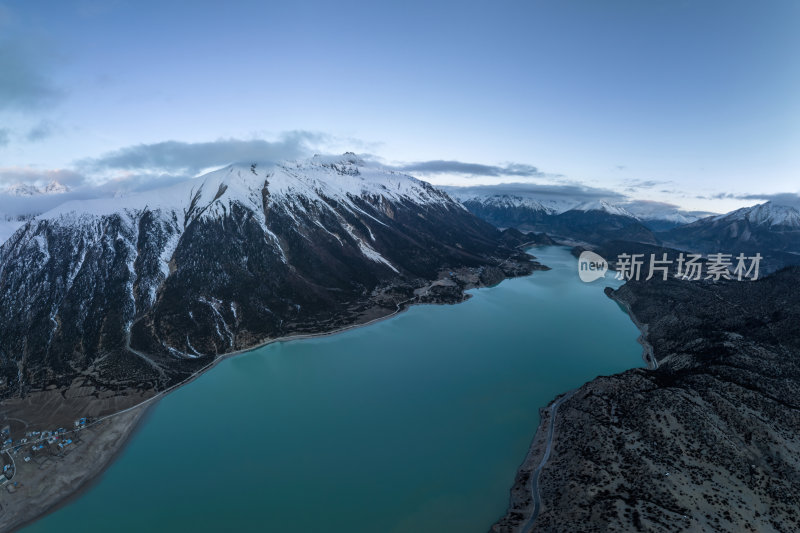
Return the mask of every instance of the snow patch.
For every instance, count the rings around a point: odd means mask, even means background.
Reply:
[[[746,208],[739,209],[727,214],[717,216],[713,220],[723,220],[727,221],[742,220],[746,220],[755,225],[780,226],[784,226],[794,228],[800,228],[800,211],[794,207],[775,204],[771,202],[766,203]]]

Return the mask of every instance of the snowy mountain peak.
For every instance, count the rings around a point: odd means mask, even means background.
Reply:
[[[641,220],[657,220],[670,222],[679,225],[689,224],[697,220],[698,217],[682,213],[676,210],[677,211],[662,213],[664,212],[645,214],[638,214],[637,217]]]
[[[357,210],[353,202],[359,198],[371,201],[409,202],[460,207],[444,193],[428,184],[410,176],[369,165],[352,153],[339,156],[316,156],[310,159],[285,162],[264,168],[249,164],[234,164],[193,179],[160,189],[130,194],[121,197],[67,202],[44,214],[41,218],[52,218],[69,214],[106,215],[117,212],[140,211],[144,209],[188,213],[206,218],[224,216],[235,203],[262,214],[267,201],[267,208],[281,203],[293,212],[304,212],[310,204],[329,209],[331,200]]]
[[[526,208],[535,211],[539,211],[548,214],[555,214],[557,210],[552,207],[546,205],[537,199],[515,195],[499,194],[487,197],[469,196],[461,198],[462,201],[479,201],[486,206],[501,208]]]
[[[347,152],[341,155],[327,155],[315,154],[311,161],[322,165],[345,164],[359,166],[365,166],[368,164],[353,152]]]
[[[716,217],[715,220],[724,220],[728,221],[739,220],[746,220],[755,225],[778,226],[786,226],[796,228],[800,228],[800,212],[794,207],[768,202],[751,207],[742,208],[727,214]]]
[[[15,196],[26,197],[32,196],[40,194],[39,190],[36,186],[32,185],[19,183],[8,187],[3,191],[6,194]]]
[[[27,197],[35,196],[45,194],[58,194],[68,192],[70,189],[66,186],[54,180],[42,188],[34,185],[20,183],[10,186],[3,191],[3,193],[14,196]]]
[[[512,259],[521,272],[530,272],[528,257],[510,247],[522,240],[516,235],[504,236],[489,224],[480,221],[445,193],[412,177],[368,164],[349,154],[333,158],[321,157],[275,165],[235,164],[169,187],[118,197],[67,202],[27,222],[0,246],[0,336],[3,340],[0,354],[25,357],[25,378],[73,369],[75,373],[102,366],[110,382],[157,383],[160,391],[200,366],[184,362],[237,350],[296,331],[314,332],[396,310],[397,302],[411,302],[418,288],[439,279],[444,272],[474,269],[476,279],[494,283]],[[20,368],[17,360],[0,366],[0,378],[15,380]],[[463,284],[450,283],[445,294],[460,301]],[[119,349],[119,364],[99,365],[112,349]],[[19,316],[49,317],[20,327]],[[87,347],[73,367],[71,359],[78,345]],[[50,357],[57,349],[63,360]],[[123,349],[127,337],[131,350]]]
[[[477,205],[479,204],[487,208],[512,209],[525,209],[550,215],[560,214],[574,207],[578,203],[570,199],[564,198],[541,197],[528,194],[520,194],[501,192],[489,192],[477,191],[470,187],[444,186],[443,189],[452,197],[466,204]]]
[[[57,181],[53,180],[42,190],[46,194],[59,194],[69,192],[70,188],[62,184]]]
[[[637,217],[622,207],[611,204],[604,200],[600,200],[596,201],[592,201],[583,203],[574,208],[574,210],[583,211],[602,211],[614,215],[627,217],[636,219]]]

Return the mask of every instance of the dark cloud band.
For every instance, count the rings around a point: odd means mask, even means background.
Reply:
[[[259,162],[266,163],[308,156],[312,151],[312,146],[325,141],[326,135],[301,130],[284,134],[278,141],[268,141],[261,139],[244,140],[236,139],[224,139],[208,142],[190,143],[178,141],[168,141],[150,144],[142,144],[123,148],[96,158],[80,160],[77,166],[93,172],[99,172],[116,169],[121,170],[152,170],[193,174],[206,168],[228,164],[234,162]]]
[[[601,200],[612,202],[622,202],[627,200],[626,196],[610,189],[598,188],[575,184],[554,185],[546,184],[518,183],[504,183],[506,184],[453,187],[441,187],[446,190],[462,195],[478,195],[485,196],[498,195],[527,196],[541,199],[550,198],[556,200],[574,200],[578,202]]]
[[[503,166],[488,165],[449,160],[432,160],[412,163],[393,167],[397,170],[405,172],[417,172],[427,174],[459,174],[472,176],[489,177],[513,176],[524,177],[542,177],[547,175],[534,166],[523,164],[510,164]]]
[[[712,199],[728,199],[745,200],[766,201],[770,201],[775,204],[795,207],[800,209],[800,193],[780,193],[758,194],[743,194],[721,193],[709,197]]]

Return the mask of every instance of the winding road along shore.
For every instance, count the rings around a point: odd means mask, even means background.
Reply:
[[[545,451],[539,464],[532,474],[531,479],[531,493],[534,507],[532,513],[523,524],[521,530],[523,533],[527,533],[531,531],[540,511],[541,505],[541,500],[539,490],[539,478],[542,470],[548,461],[551,451],[557,413],[559,406],[573,395],[577,388],[566,393],[551,404],[548,410],[550,414]]]

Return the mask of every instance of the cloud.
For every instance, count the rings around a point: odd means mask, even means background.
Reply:
[[[60,100],[64,94],[62,90],[58,88],[47,74],[49,68],[52,62],[52,58],[42,50],[40,45],[35,45],[24,39],[7,39],[0,42],[0,106],[0,110],[27,111],[37,110],[51,106]]]
[[[90,199],[102,197],[96,191],[88,189],[81,189],[83,190],[72,191],[60,194],[45,194],[30,196],[31,197],[9,195],[0,193],[0,221],[4,218],[8,218],[12,219],[19,216],[27,216],[40,214],[56,207],[68,201]]]
[[[554,202],[563,205],[578,205],[582,203],[603,200],[623,207],[638,216],[654,217],[678,214],[700,218],[715,214],[707,211],[690,211],[682,210],[679,205],[662,201],[633,199],[624,193],[609,189],[584,185],[579,183],[558,184],[508,183],[496,185],[464,186],[446,186],[440,187],[457,198],[467,198],[473,196],[505,195],[527,197],[546,202]]]
[[[112,178],[98,185],[91,186],[101,196],[113,195],[121,193],[138,192],[169,186],[192,178],[184,175],[164,173],[158,174],[151,174],[133,173]]]
[[[27,215],[42,213],[68,201],[104,198],[110,198],[123,193],[134,193],[167,186],[189,179],[185,176],[166,174],[157,175],[129,173],[98,184],[79,172],[69,169],[38,169],[26,167],[0,167],[0,217]],[[66,185],[70,190],[64,193],[35,195],[30,197],[5,194],[4,190],[11,185],[22,184],[32,185],[41,188],[54,181]]]
[[[56,169],[41,169],[33,167],[0,167],[0,189],[20,183],[41,186],[55,180],[74,189],[83,187],[96,189],[101,192],[136,191],[167,185],[193,177],[204,170],[238,162],[268,164],[284,160],[307,157],[313,154],[317,146],[328,139],[326,135],[312,132],[296,131],[284,134],[274,141],[259,139],[246,140],[232,139],[192,143],[177,141],[169,141],[125,147],[94,158],[86,158],[76,161],[72,168]],[[50,122],[44,121],[30,130],[26,138],[32,142],[50,134],[54,127]],[[0,130],[0,144],[3,140],[4,130]]]
[[[628,192],[636,192],[642,189],[651,189],[656,187],[665,185],[672,182],[666,181],[653,180],[639,179],[629,179],[624,182],[626,186],[625,190]]]
[[[42,212],[68,200],[110,197],[120,193],[138,192],[171,185],[191,178],[204,170],[238,162],[268,164],[283,160],[307,157],[313,154],[317,146],[329,139],[326,135],[312,132],[296,131],[285,133],[274,141],[259,139],[246,140],[232,139],[193,143],[172,141],[126,147],[94,158],[85,158],[76,162],[72,168],[44,169],[33,167],[0,167],[0,191],[12,185],[25,184],[41,187],[55,181],[71,188],[69,193],[29,198],[0,194],[0,214],[22,214]],[[27,139],[33,141],[50,134],[53,125],[44,121],[28,132]]]
[[[477,177],[494,177],[507,176],[530,177],[543,177],[548,175],[532,165],[513,163],[502,166],[489,165],[449,160],[431,160],[405,164],[391,168],[404,172],[417,172],[425,174],[459,174]]]
[[[306,157],[313,153],[313,147],[327,140],[327,136],[319,133],[300,131],[285,133],[276,141],[268,141],[261,139],[244,140],[236,139],[220,139],[215,141],[190,143],[178,141],[168,141],[150,144],[141,144],[120,149],[95,158],[79,160],[76,166],[90,172],[100,172],[117,170],[144,171],[160,173],[179,173],[190,176],[208,168],[239,162],[273,163],[282,160]]]
[[[669,202],[650,200],[631,200],[627,205],[634,209],[639,208],[650,212],[657,211],[673,211],[679,208],[679,206]]]
[[[666,181],[650,180],[633,179],[635,180],[629,180],[626,182],[630,187],[643,188],[652,188],[656,186],[665,184],[670,183]]]
[[[30,142],[36,142],[47,138],[53,135],[55,131],[55,126],[50,120],[41,120],[38,124],[31,128],[25,136],[25,139]]]
[[[0,128],[0,148],[7,146],[11,143],[12,138],[18,142],[22,140],[29,142],[37,142],[45,139],[51,136],[55,133],[56,129],[55,125],[51,122],[47,120],[43,120],[34,126],[25,134],[21,135],[16,131],[9,128]]]
[[[716,197],[730,199],[730,198],[742,200],[753,200],[761,202],[769,201],[775,204],[800,208],[800,193],[781,193],[759,194],[745,194],[735,195],[728,193],[721,195],[715,195]]]
[[[618,192],[609,189],[592,187],[579,184],[552,185],[525,183],[506,183],[501,185],[457,186],[440,187],[448,191],[456,193],[460,196],[469,195],[512,195],[559,201],[574,201],[578,203],[600,200],[605,200],[611,202],[623,202],[627,200],[626,196]]]
[[[50,210],[67,201],[103,198],[111,198],[120,194],[140,192],[156,188],[166,187],[191,178],[183,176],[166,174],[155,175],[131,173],[111,179],[101,184],[97,184],[79,172],[69,169],[43,169],[7,167],[0,169],[0,218],[11,216],[38,214]],[[53,181],[68,186],[70,190],[64,193],[35,195],[30,197],[5,194],[4,190],[9,186],[19,184],[33,185],[42,188]]]
[[[668,202],[651,200],[631,200],[623,204],[625,209],[638,216],[646,216],[652,218],[656,218],[660,216],[665,217],[668,215],[679,214],[701,218],[716,214],[716,213],[705,211],[688,211],[682,210],[679,205]]]
[[[40,169],[29,167],[0,167],[0,218],[24,215],[38,214],[53,208],[68,200],[76,200],[109,196],[101,191],[91,187],[85,186],[85,177],[76,171],[68,169]],[[28,197],[5,194],[4,191],[7,187],[18,184],[24,184],[42,187],[53,181],[55,181],[75,189],[69,192],[61,194],[45,194]]]

